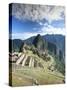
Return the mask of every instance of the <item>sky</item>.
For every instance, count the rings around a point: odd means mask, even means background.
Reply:
[[[44,35],[47,34],[60,34],[65,35],[65,7],[63,6],[55,6],[45,5],[41,5],[25,4],[21,4],[16,3],[12,4],[12,12],[11,12],[9,17],[10,19],[10,25],[9,23],[10,27],[9,25],[10,29],[9,27],[10,34],[10,38],[12,35],[12,39],[20,39],[24,40],[30,37],[35,36],[38,34]],[[12,23],[11,21],[12,19]]]

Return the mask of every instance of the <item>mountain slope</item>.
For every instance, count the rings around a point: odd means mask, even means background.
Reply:
[[[56,45],[56,47],[60,49],[64,54],[65,56],[65,36],[59,35],[46,35],[42,36],[45,42],[45,39],[49,45],[52,44]],[[15,47],[15,49],[19,47],[20,45],[21,47],[21,43],[24,42],[30,45],[32,44],[34,39],[35,39],[35,36],[34,36],[32,37],[31,37],[25,40],[16,39],[12,40],[13,44],[13,50]]]
[[[9,50],[10,52],[14,52],[19,51],[19,49],[22,44],[22,40],[18,39],[14,39],[14,40],[9,39]]]

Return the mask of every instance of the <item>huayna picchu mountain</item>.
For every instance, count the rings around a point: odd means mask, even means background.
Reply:
[[[46,42],[40,34],[38,34],[34,39],[32,44],[38,49],[38,50],[43,51],[46,49]]]

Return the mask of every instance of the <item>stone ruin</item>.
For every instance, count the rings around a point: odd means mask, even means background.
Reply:
[[[12,57],[13,58],[9,59],[11,61],[12,59],[12,63],[15,63],[17,65],[21,65],[22,67],[26,66],[31,67],[42,67],[43,69],[43,65],[41,63],[36,60],[37,59],[31,56],[29,56],[25,54],[20,53],[18,54],[12,54],[11,58]]]

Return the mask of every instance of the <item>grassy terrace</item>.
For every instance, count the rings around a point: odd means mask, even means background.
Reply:
[[[27,66],[22,67],[21,65],[18,65],[14,64],[16,63],[12,64],[12,74],[10,71],[10,79],[11,77],[11,73],[12,75],[12,86],[22,86],[37,85],[43,85],[46,84],[44,85],[49,84],[63,84],[64,82],[63,83],[64,77],[61,73],[57,71],[53,71],[53,72],[48,69],[48,65],[49,66],[53,64],[54,65],[55,64],[54,59],[51,55],[50,58],[51,56],[51,60],[47,62],[45,61],[41,58],[36,55],[33,54],[32,51],[28,51],[26,54],[29,56],[36,58],[37,61],[40,62],[41,62],[41,64],[45,67],[43,68],[38,67],[34,68],[30,68]]]

